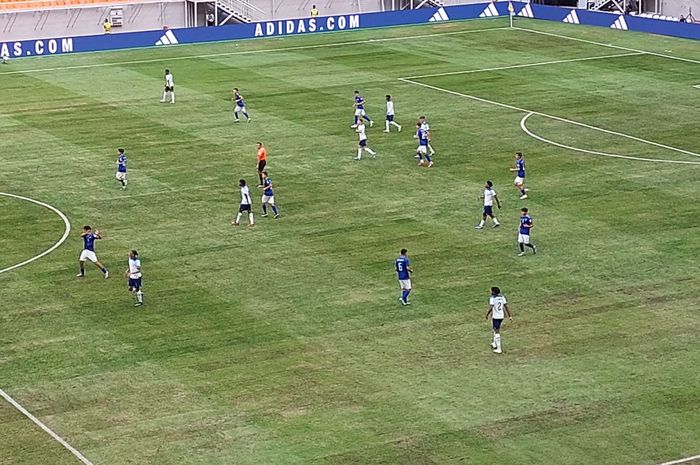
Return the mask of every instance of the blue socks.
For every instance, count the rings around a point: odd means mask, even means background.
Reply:
[[[431,162],[431,158],[430,155],[426,154],[425,156],[427,161],[430,163]]]
[[[402,293],[402,299],[405,303],[407,300],[407,298],[410,293],[410,290],[403,290]]]
[[[363,117],[366,121],[370,122],[371,120],[371,118],[366,115],[363,116]]]
[[[104,275],[107,271],[106,268],[102,267],[104,268],[101,268],[101,270],[103,273]]]
[[[262,207],[263,214],[267,214],[267,209],[266,204],[263,204]]]
[[[278,215],[278,210],[276,206],[272,206],[272,209],[275,215]]]

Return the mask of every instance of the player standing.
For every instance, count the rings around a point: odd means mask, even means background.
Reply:
[[[262,216],[267,218],[267,205],[269,204],[273,211],[275,220],[279,217],[279,212],[275,204],[272,181],[269,177],[267,171],[262,171],[263,181],[262,186],[258,186],[264,190],[262,200]]]
[[[403,306],[410,305],[410,303],[407,299],[411,291],[411,287],[410,274],[414,271],[410,265],[410,262],[407,256],[407,249],[401,249],[400,255],[395,262],[395,268],[398,278],[399,286],[402,293],[399,299]]]
[[[251,227],[254,226],[254,217],[252,211],[252,204],[248,186],[246,185],[246,181],[240,178],[239,183],[241,197],[241,201],[239,209],[235,221],[230,222],[235,226],[240,226],[240,219],[244,211],[248,213],[249,226]]]
[[[135,250],[130,250],[128,257],[128,267],[124,275],[128,278],[128,287],[130,292],[132,292],[136,300],[135,306],[139,306],[143,305],[143,294],[141,290],[142,284],[142,274],[141,263],[138,252]]]
[[[116,178],[121,184],[121,189],[125,191],[127,184],[127,158],[125,154],[125,150],[122,148],[118,148],[118,154],[117,167]]]
[[[425,116],[420,116],[419,119],[419,123],[421,124],[421,128],[424,129],[427,134],[428,140],[428,144],[427,146],[429,151],[430,156],[433,156],[435,154],[435,150],[431,147],[430,141],[432,140],[431,129],[430,131],[430,126]]]
[[[366,127],[363,121],[359,120],[356,126],[356,132],[359,134],[358,151],[357,157],[353,158],[356,160],[361,160],[361,156],[363,150],[369,153],[372,158],[376,158],[376,152],[371,149],[367,146],[367,142]]]
[[[234,95],[235,106],[234,111],[234,122],[238,123],[240,121],[239,116],[239,112],[242,112],[246,119],[249,124],[252,120],[246,110],[244,98],[240,93],[238,88],[234,87],[233,91]]]
[[[533,222],[532,219],[528,213],[528,208],[521,208],[520,224],[518,238],[518,243],[520,251],[519,256],[525,256],[525,251],[524,247],[526,246],[532,249],[534,255],[536,252],[536,246],[530,242],[530,231],[533,226]]]
[[[427,131],[419,123],[415,126],[417,127],[417,131],[416,135],[419,141],[419,144],[417,148],[417,155],[419,159],[419,166],[425,165],[424,164],[423,156],[428,162],[428,168],[433,167],[433,162],[430,155],[428,153],[428,148],[429,144]]]
[[[522,152],[516,152],[515,156],[516,162],[516,166],[510,169],[511,172],[517,172],[514,184],[521,194],[520,199],[522,200],[528,198],[527,192],[528,190],[525,186],[524,179],[525,181],[525,163]]]
[[[86,259],[89,260],[103,272],[105,280],[109,277],[109,272],[102,263],[98,260],[94,250],[94,241],[103,239],[97,230],[93,232],[91,226],[87,225],[82,228],[84,229],[81,235],[84,242],[84,246],[79,258],[80,273],[76,277],[85,277],[85,273],[84,264]]]
[[[364,107],[365,101],[363,97],[359,93],[356,89],[354,92],[354,101],[353,106],[355,110],[354,115],[354,119],[355,123],[350,128],[357,128],[359,122],[364,119],[370,123],[370,127],[374,126],[373,125],[373,120],[366,115]]]
[[[165,69],[165,87],[164,91],[163,96],[160,102],[165,103],[167,99],[167,95],[170,94],[170,103],[173,104],[175,103],[174,80],[172,75],[169,69]]]
[[[494,200],[500,210],[501,205],[496,192],[491,181],[487,181],[484,187],[483,193],[478,197],[484,201],[484,206],[482,219],[475,229],[483,229],[486,219],[490,216],[493,222],[493,228],[501,226],[493,212],[493,205]]]
[[[505,316],[507,316],[512,323],[512,317],[507,304],[506,298],[500,293],[500,289],[497,287],[492,287],[489,302],[489,308],[486,314],[487,321],[490,317],[491,318],[493,330],[493,339],[491,345],[493,352],[498,354],[502,353],[500,329],[502,323]]]
[[[257,169],[259,177],[259,183],[258,187],[261,187],[263,184],[263,171],[266,165],[266,150],[261,142],[257,142]]]
[[[402,126],[397,123],[394,119],[395,115],[394,108],[394,104],[390,95],[386,95],[386,115],[385,128],[384,132],[389,134],[390,130],[390,125],[396,126],[401,133]]]

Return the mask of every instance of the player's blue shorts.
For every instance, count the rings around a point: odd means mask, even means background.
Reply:
[[[239,208],[239,212],[242,213],[246,211],[249,212],[251,211],[251,205],[249,204],[241,204]]]
[[[386,121],[393,122],[394,120],[394,115],[386,115]]]
[[[484,206],[484,214],[493,217],[493,211],[492,206]]]
[[[362,147],[366,147],[367,143],[367,142],[366,138],[365,140],[360,140],[359,142],[359,146]]]
[[[129,287],[137,290],[141,288],[142,282],[142,278],[129,278],[128,281],[128,285]]]
[[[500,329],[503,319],[497,319],[493,318],[492,321],[493,329],[497,330],[501,330]]]

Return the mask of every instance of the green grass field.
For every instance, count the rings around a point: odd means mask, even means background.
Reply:
[[[699,149],[700,46],[696,42],[617,31],[524,20],[510,31],[504,18],[415,27],[21,60],[0,68],[0,130],[2,135],[0,191],[48,202],[66,214],[74,227],[68,240],[50,255],[0,276],[0,387],[98,465],[357,465],[380,464],[421,465],[647,465],[700,454],[700,289],[697,264],[700,254]],[[43,252],[61,237],[64,224],[56,214],[35,204],[0,195],[0,270]],[[8,404],[0,401],[0,465],[76,464],[78,460]],[[281,219],[261,218],[259,193],[253,188],[257,227],[233,229],[229,223],[239,204],[237,181],[243,177],[256,186],[255,142],[266,143]],[[490,327],[484,318],[489,287],[501,286],[516,316],[503,330],[504,355],[490,353]],[[352,130],[352,91],[360,88],[377,123],[368,133],[378,159],[353,161],[357,137]],[[477,97],[641,138],[635,140],[535,114],[526,127],[543,138],[578,149],[642,158],[697,162],[678,164],[612,158],[558,147],[530,137],[518,126],[526,113],[463,96]],[[113,274],[107,282],[93,266],[84,280],[75,279],[82,224],[99,228],[105,235],[96,252]],[[500,229],[474,230],[482,208],[477,196],[486,179],[493,180],[503,204]],[[433,169],[417,168],[412,127],[420,113],[428,116],[437,153]],[[136,310],[122,276],[131,247],[142,253],[146,306]],[[406,246],[415,268],[413,306],[401,307],[392,260]],[[516,257],[518,213],[523,204],[532,210],[537,256]],[[530,199],[520,201],[509,171],[516,149],[526,153]],[[254,119],[251,124],[232,124],[230,88],[240,87]],[[383,98],[392,93],[403,133],[383,134]],[[121,192],[114,177],[117,146],[129,155],[129,187]],[[164,68],[174,71],[177,105],[159,104]],[[534,30],[688,59],[684,61],[538,33]],[[402,80],[410,76],[544,63],[551,64]],[[564,62],[617,54],[626,56]]]

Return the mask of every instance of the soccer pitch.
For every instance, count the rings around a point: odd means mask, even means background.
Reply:
[[[444,24],[22,60],[0,67],[0,130],[2,134],[0,191],[43,202],[59,210],[0,194],[0,387],[96,465],[149,464],[323,465],[378,464],[651,465],[700,454],[700,285],[698,281],[700,148],[699,120],[700,46],[697,42],[626,32],[518,19],[514,30],[501,18]],[[0,398],[0,465],[77,464],[79,460]],[[499,286],[508,298],[515,320],[503,326],[503,355],[490,352],[491,331],[485,317],[490,286]],[[360,89],[375,124],[367,133],[378,158],[355,161],[357,136],[352,129],[352,93]],[[257,141],[264,142],[281,218],[261,218],[255,155]],[[85,223],[104,233],[96,253],[113,275],[107,281],[89,262],[85,279],[75,278]],[[499,229],[474,230],[483,209],[478,196],[486,180],[492,180],[503,204]],[[416,167],[414,128],[420,114],[427,114],[437,155],[431,169]],[[143,263],[145,306],[135,309],[123,275],[131,248],[138,249]],[[415,270],[411,307],[402,307],[392,260],[406,247]],[[538,255],[517,256],[518,214],[523,205],[533,214]],[[257,226],[234,228],[229,224],[239,207],[238,179],[250,183]],[[530,198],[519,201],[510,169],[517,149],[525,152]],[[235,85],[245,97],[253,122],[233,124],[230,96]],[[384,134],[384,95],[392,94],[403,131]],[[129,158],[129,186],[122,192],[114,178],[117,147],[124,147]],[[164,68],[174,72],[177,104],[160,104]],[[61,212],[73,226],[66,242],[36,261],[4,271],[53,247],[66,231]]]

